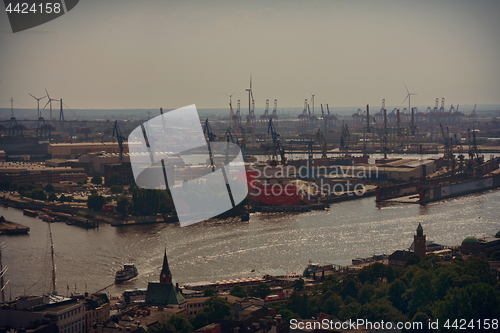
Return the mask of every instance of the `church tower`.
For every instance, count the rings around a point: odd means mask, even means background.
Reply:
[[[419,224],[416,230],[417,234],[415,235],[414,236],[414,252],[421,258],[425,256],[426,252],[426,235],[423,234],[423,229],[420,223]]]
[[[172,284],[172,275],[169,269],[169,267],[166,252],[166,248],[165,250],[163,264],[162,269],[160,275],[160,283],[165,284]]]

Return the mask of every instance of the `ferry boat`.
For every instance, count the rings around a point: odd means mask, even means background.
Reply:
[[[123,269],[116,272],[115,278],[115,282],[123,282],[131,279],[137,276],[139,274],[138,273],[137,269],[133,263],[129,264],[125,264]]]

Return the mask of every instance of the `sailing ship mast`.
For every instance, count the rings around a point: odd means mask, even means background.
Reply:
[[[1,302],[4,303],[5,301],[4,289],[10,281],[9,279],[4,285],[4,275],[8,268],[6,266],[4,269],[2,262],[2,250],[5,246],[6,245],[2,242],[0,245],[0,278],[1,298]]]
[[[54,257],[54,249],[53,245],[52,234],[51,230],[50,223],[48,223],[49,230],[49,234],[51,247],[51,251],[52,269],[52,294],[56,295],[57,294],[56,287],[56,277],[55,273],[56,269]]]

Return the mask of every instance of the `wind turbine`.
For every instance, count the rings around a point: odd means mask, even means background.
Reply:
[[[411,112],[410,102],[411,96],[412,95],[416,95],[418,94],[410,93],[408,90],[406,86],[406,85],[405,83],[405,87],[407,91],[407,95],[404,101],[403,100],[403,104],[406,100],[407,98],[409,102],[409,106],[408,111]]]
[[[222,95],[228,96],[230,99],[230,105],[232,105],[232,97],[236,91],[231,94],[230,95],[222,93],[224,94]]]
[[[414,115],[414,113],[410,106],[410,103],[411,95],[418,95],[416,94],[410,93],[407,88],[405,83],[405,87],[407,91],[407,95],[404,101],[403,102],[408,98],[409,103],[408,112],[410,112],[411,116],[411,124],[410,128],[411,130],[411,134],[414,135],[415,133]]]
[[[48,96],[44,96],[40,98],[36,98],[36,97],[29,93],[29,95],[36,99],[37,101],[37,114],[38,118],[40,118],[39,103],[40,100]]]
[[[249,96],[249,119],[252,123],[254,119],[254,115],[252,113],[251,105],[254,99],[253,97],[252,86],[252,77],[250,74],[250,84],[249,89],[246,89],[247,92],[248,90]]]
[[[53,120],[52,119],[52,106],[51,102],[54,101],[58,101],[60,100],[50,98],[50,96],[47,91],[45,88],[47,96],[49,100],[48,101],[46,105],[44,106],[44,110],[46,106],[50,104],[50,114],[49,119]]]

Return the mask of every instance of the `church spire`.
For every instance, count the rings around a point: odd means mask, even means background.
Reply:
[[[171,284],[172,282],[172,276],[170,271],[166,253],[166,248],[165,250],[162,269],[160,275],[160,283]]]

